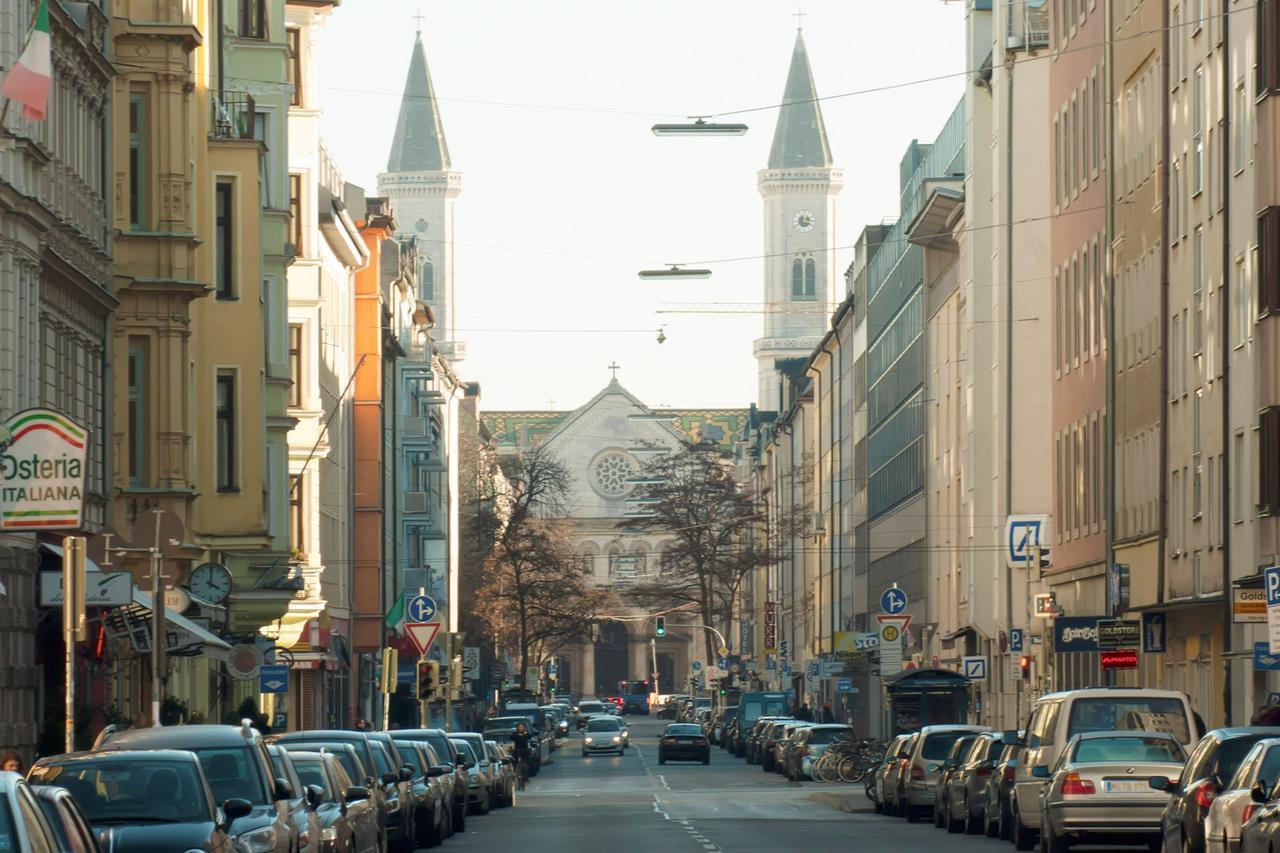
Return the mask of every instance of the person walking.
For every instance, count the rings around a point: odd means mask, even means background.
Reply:
[[[825,723],[835,723],[835,718],[831,703],[827,702],[822,707],[820,714],[820,722]]]
[[[807,721],[811,722],[813,719],[813,715],[812,711],[807,703],[804,703],[796,713],[795,718],[801,721]]]

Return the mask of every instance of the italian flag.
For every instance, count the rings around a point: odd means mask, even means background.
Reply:
[[[48,0],[38,0],[33,26],[23,52],[5,76],[0,92],[5,97],[22,103],[25,117],[35,120],[43,120],[46,116],[46,110],[51,83],[51,51]]]

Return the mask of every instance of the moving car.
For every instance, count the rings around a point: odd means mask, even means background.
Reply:
[[[623,738],[624,730],[619,719],[600,716],[589,719],[586,724],[582,745],[582,756],[586,757],[592,754],[607,752],[614,752],[623,756],[626,744]]]
[[[242,798],[252,804],[251,812],[236,818],[228,832],[237,845],[257,853],[287,853],[298,848],[298,832],[291,812],[299,798],[286,779],[277,778],[260,735],[246,718],[240,726],[208,724],[142,728],[119,731],[109,726],[96,738],[94,752],[159,749],[186,750],[196,754],[216,803]]]
[[[1030,776],[1046,781],[1039,796],[1042,853],[1062,853],[1072,844],[1157,844],[1160,839],[1161,816],[1169,800],[1165,788],[1169,778],[1181,772],[1186,755],[1177,739],[1165,732],[1112,731],[1083,733],[1072,737],[1052,767],[1041,764],[1029,766]]]
[[[1168,792],[1171,796],[1163,816],[1161,829],[1164,842],[1168,849],[1188,853],[1205,853],[1207,820],[1216,799],[1228,781],[1232,779],[1246,757],[1260,741],[1280,735],[1280,727],[1236,727],[1211,730],[1202,737],[1188,758],[1184,769],[1171,784]],[[1247,790],[1236,797],[1242,808],[1247,798]]]
[[[606,714],[604,703],[594,699],[590,699],[581,701],[578,706],[578,715],[576,721],[576,727],[580,730],[584,728],[588,719],[592,716]]]
[[[1098,731],[1152,731],[1170,733],[1187,752],[1198,743],[1198,730],[1190,703],[1184,693],[1143,688],[1089,688],[1041,695],[1034,703],[1026,731],[1024,753],[1019,759],[1011,797],[1010,837],[1017,850],[1030,850],[1036,841],[1040,818],[1039,797],[1044,780],[1031,776],[1030,768],[1036,766],[1054,766],[1072,738],[1079,734]]]
[[[710,742],[699,726],[687,723],[674,723],[667,726],[659,741],[658,760],[660,765],[669,761],[699,761],[706,766],[710,763]]]
[[[297,751],[290,754],[297,772],[310,794],[309,801],[321,826],[320,836],[322,853],[377,853],[379,841],[379,829],[375,812],[369,800],[368,789],[353,783],[341,761],[332,753]]]
[[[160,749],[150,750],[76,753],[39,759],[30,771],[29,780],[36,785],[57,785],[70,792],[88,820],[101,850],[137,853],[173,853],[195,849],[212,853],[270,850],[275,837],[270,826],[247,833],[234,843],[227,830],[229,823],[249,817],[255,808],[247,799],[231,797],[218,804],[203,771],[200,759],[190,751]],[[29,845],[18,850],[40,849]]]
[[[88,820],[70,792],[58,785],[40,785],[31,788],[53,836],[57,850],[79,853],[98,853],[99,849],[96,838]],[[0,829],[0,849],[4,849],[4,831]]]
[[[959,764],[949,776],[945,797],[946,807],[942,825],[952,832],[963,831],[973,835],[985,830],[984,820],[990,780],[995,770],[997,759],[1004,748],[1002,733],[991,732],[979,735],[970,740],[966,749],[959,759]]]
[[[914,741],[899,783],[899,795],[896,812],[911,822],[916,822],[932,811],[935,801],[935,791],[942,764],[948,755],[955,741],[967,735],[989,731],[983,726],[946,724],[923,727]]]

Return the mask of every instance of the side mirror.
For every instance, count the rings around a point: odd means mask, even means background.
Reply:
[[[1048,767],[1044,765],[1036,765],[1031,768],[1031,774],[1033,778],[1042,779],[1049,779],[1051,774]]]
[[[323,801],[323,789],[315,785],[307,785],[305,788],[305,795],[308,806],[313,810],[317,809]]]
[[[462,766],[466,767],[468,764],[468,759],[461,753],[455,754],[455,763]]]
[[[443,766],[436,766],[428,769],[427,774],[427,778],[436,778],[445,775],[446,771]]]
[[[251,814],[253,807],[249,801],[241,798],[232,798],[224,801],[222,805],[222,810],[226,826],[229,825],[236,820]]]
[[[400,769],[399,776],[400,781],[410,781],[415,775],[413,768],[407,765],[403,765]]]
[[[370,793],[368,788],[363,786],[351,786],[344,792],[344,801],[349,802],[359,801],[369,799]]]
[[[276,778],[274,781],[274,795],[273,799],[276,801],[285,800],[292,800],[295,796],[295,792],[291,784],[285,778]]]
[[[1250,789],[1250,797],[1253,802],[1259,804],[1263,804],[1267,802],[1267,791],[1262,781],[1255,781]]]
[[[1160,792],[1170,793],[1174,791],[1178,784],[1178,779],[1171,779],[1166,776],[1151,776],[1148,781],[1149,787]]]
[[[381,775],[381,783],[388,785],[393,785],[401,781],[401,776],[399,772],[388,772]]]

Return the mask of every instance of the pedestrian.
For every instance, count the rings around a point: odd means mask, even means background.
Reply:
[[[1271,703],[1263,706],[1255,713],[1250,724],[1257,726],[1273,726],[1280,725],[1280,704]]]
[[[19,773],[23,773],[23,763],[20,755],[15,751],[7,751],[0,755],[0,770]]]
[[[835,719],[831,703],[827,702],[823,706],[820,713],[820,721],[823,723],[834,723]]]
[[[355,730],[362,732],[367,732],[371,731],[371,726],[368,720],[363,718],[361,718],[356,721]]]
[[[812,711],[807,703],[804,703],[796,713],[796,719],[802,721],[813,721],[813,715]]]

